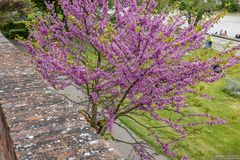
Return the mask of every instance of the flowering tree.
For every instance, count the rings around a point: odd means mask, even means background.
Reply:
[[[237,59],[231,56],[232,52],[230,51],[219,53],[208,59],[202,59],[197,57],[188,59],[186,54],[194,50],[201,48],[207,31],[219,17],[217,16],[207,21],[203,22],[196,28],[193,23],[184,28],[186,21],[183,16],[172,13],[159,13],[155,12],[156,1],[148,0],[140,2],[133,0],[115,0],[113,9],[109,9],[107,1],[103,0],[61,0],[61,4],[64,15],[57,15],[52,4],[48,4],[49,14],[39,17],[36,23],[30,26],[32,31],[30,35],[29,40],[25,42],[25,46],[28,50],[32,58],[32,63],[36,65],[37,69],[47,81],[48,80],[55,88],[62,89],[69,85],[73,85],[85,93],[89,103],[84,113],[90,122],[91,126],[95,128],[99,134],[104,135],[111,130],[114,123],[119,124],[115,121],[121,117],[129,117],[136,121],[132,115],[144,113],[151,119],[161,122],[165,127],[170,128],[182,139],[187,135],[186,128],[197,125],[204,124],[223,124],[225,121],[207,114],[187,114],[181,112],[181,108],[186,106],[184,104],[186,93],[195,93],[193,87],[199,82],[212,82],[217,80],[223,76],[223,72],[216,72],[212,69],[214,65],[219,64],[222,70],[236,63]],[[169,146],[177,140],[175,139],[169,142],[165,142],[156,134],[154,129],[141,124],[139,124],[151,131],[151,135],[161,147],[163,152],[167,155],[175,157],[176,153],[171,152]],[[131,144],[142,159],[152,159],[155,157],[147,152],[145,143],[137,141]],[[184,119],[191,117],[203,117],[207,120],[203,122],[191,122],[183,123]],[[167,111],[177,115],[175,119],[164,117],[160,115],[163,111]]]

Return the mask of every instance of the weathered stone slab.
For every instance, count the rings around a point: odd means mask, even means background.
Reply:
[[[3,111],[1,105],[2,107],[2,103],[0,101],[0,160],[17,160],[16,156],[15,151],[12,140],[10,136],[10,133],[8,125],[6,121],[6,119]]]
[[[0,43],[9,43],[9,41],[4,37],[0,35]]]
[[[86,121],[84,117],[79,112],[79,107],[73,105],[62,97],[41,78],[24,54],[17,51],[15,47],[10,43],[0,42],[0,99],[4,102],[3,107],[10,128],[13,141],[16,147],[16,152],[18,159],[23,160],[73,160],[77,159],[84,160],[111,160],[118,159],[119,153],[110,147],[108,143],[104,141]]]

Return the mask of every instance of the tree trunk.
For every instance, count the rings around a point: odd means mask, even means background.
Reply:
[[[93,127],[98,130],[97,123],[97,106],[94,104],[93,103],[92,110],[91,119],[91,123],[90,123],[92,127]]]

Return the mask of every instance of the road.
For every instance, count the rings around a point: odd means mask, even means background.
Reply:
[[[230,47],[237,47],[235,46],[240,45],[240,42],[234,41],[229,40],[217,37],[213,37],[213,48],[217,50],[222,51],[227,47],[229,46]],[[237,54],[240,54],[240,51],[237,51]]]
[[[213,33],[218,32],[219,34],[222,29],[224,33],[225,29],[226,30],[228,34],[228,36],[234,38],[236,34],[240,34],[240,13],[230,13],[228,14],[221,19],[220,19],[219,23],[217,23],[212,27],[214,28],[210,29],[209,33]]]

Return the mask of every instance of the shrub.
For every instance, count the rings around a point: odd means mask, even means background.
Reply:
[[[11,29],[9,32],[9,38],[12,39],[13,39],[19,36],[25,38],[29,37],[28,36],[28,30],[26,28],[23,28],[19,29]]]
[[[240,9],[240,8],[239,4],[233,3],[235,4],[231,4],[228,8],[228,11],[231,12],[238,12]]]
[[[28,31],[26,27],[26,21],[29,20],[27,17],[31,12],[35,12],[35,8],[33,6],[32,2],[29,0],[20,0],[16,1],[0,1],[0,29],[3,34],[8,38],[15,38],[19,32],[19,36],[24,36],[22,37],[26,38],[28,34]]]
[[[225,9],[229,12],[239,12],[240,10],[240,5],[239,5],[237,0],[226,0],[221,3],[223,4],[219,4],[218,8],[221,9]]]
[[[26,28],[26,21],[19,21],[17,22],[13,22],[13,27],[17,29]]]
[[[1,25],[1,30],[9,30],[9,28],[12,28],[13,24],[13,22],[11,21],[7,21],[9,22],[5,22],[5,23]]]
[[[28,36],[28,29],[26,27],[26,22],[24,21],[15,22],[11,21],[7,21],[9,22],[3,24],[0,28],[3,34],[8,38],[13,39],[17,37],[18,34],[20,37],[27,38]]]

